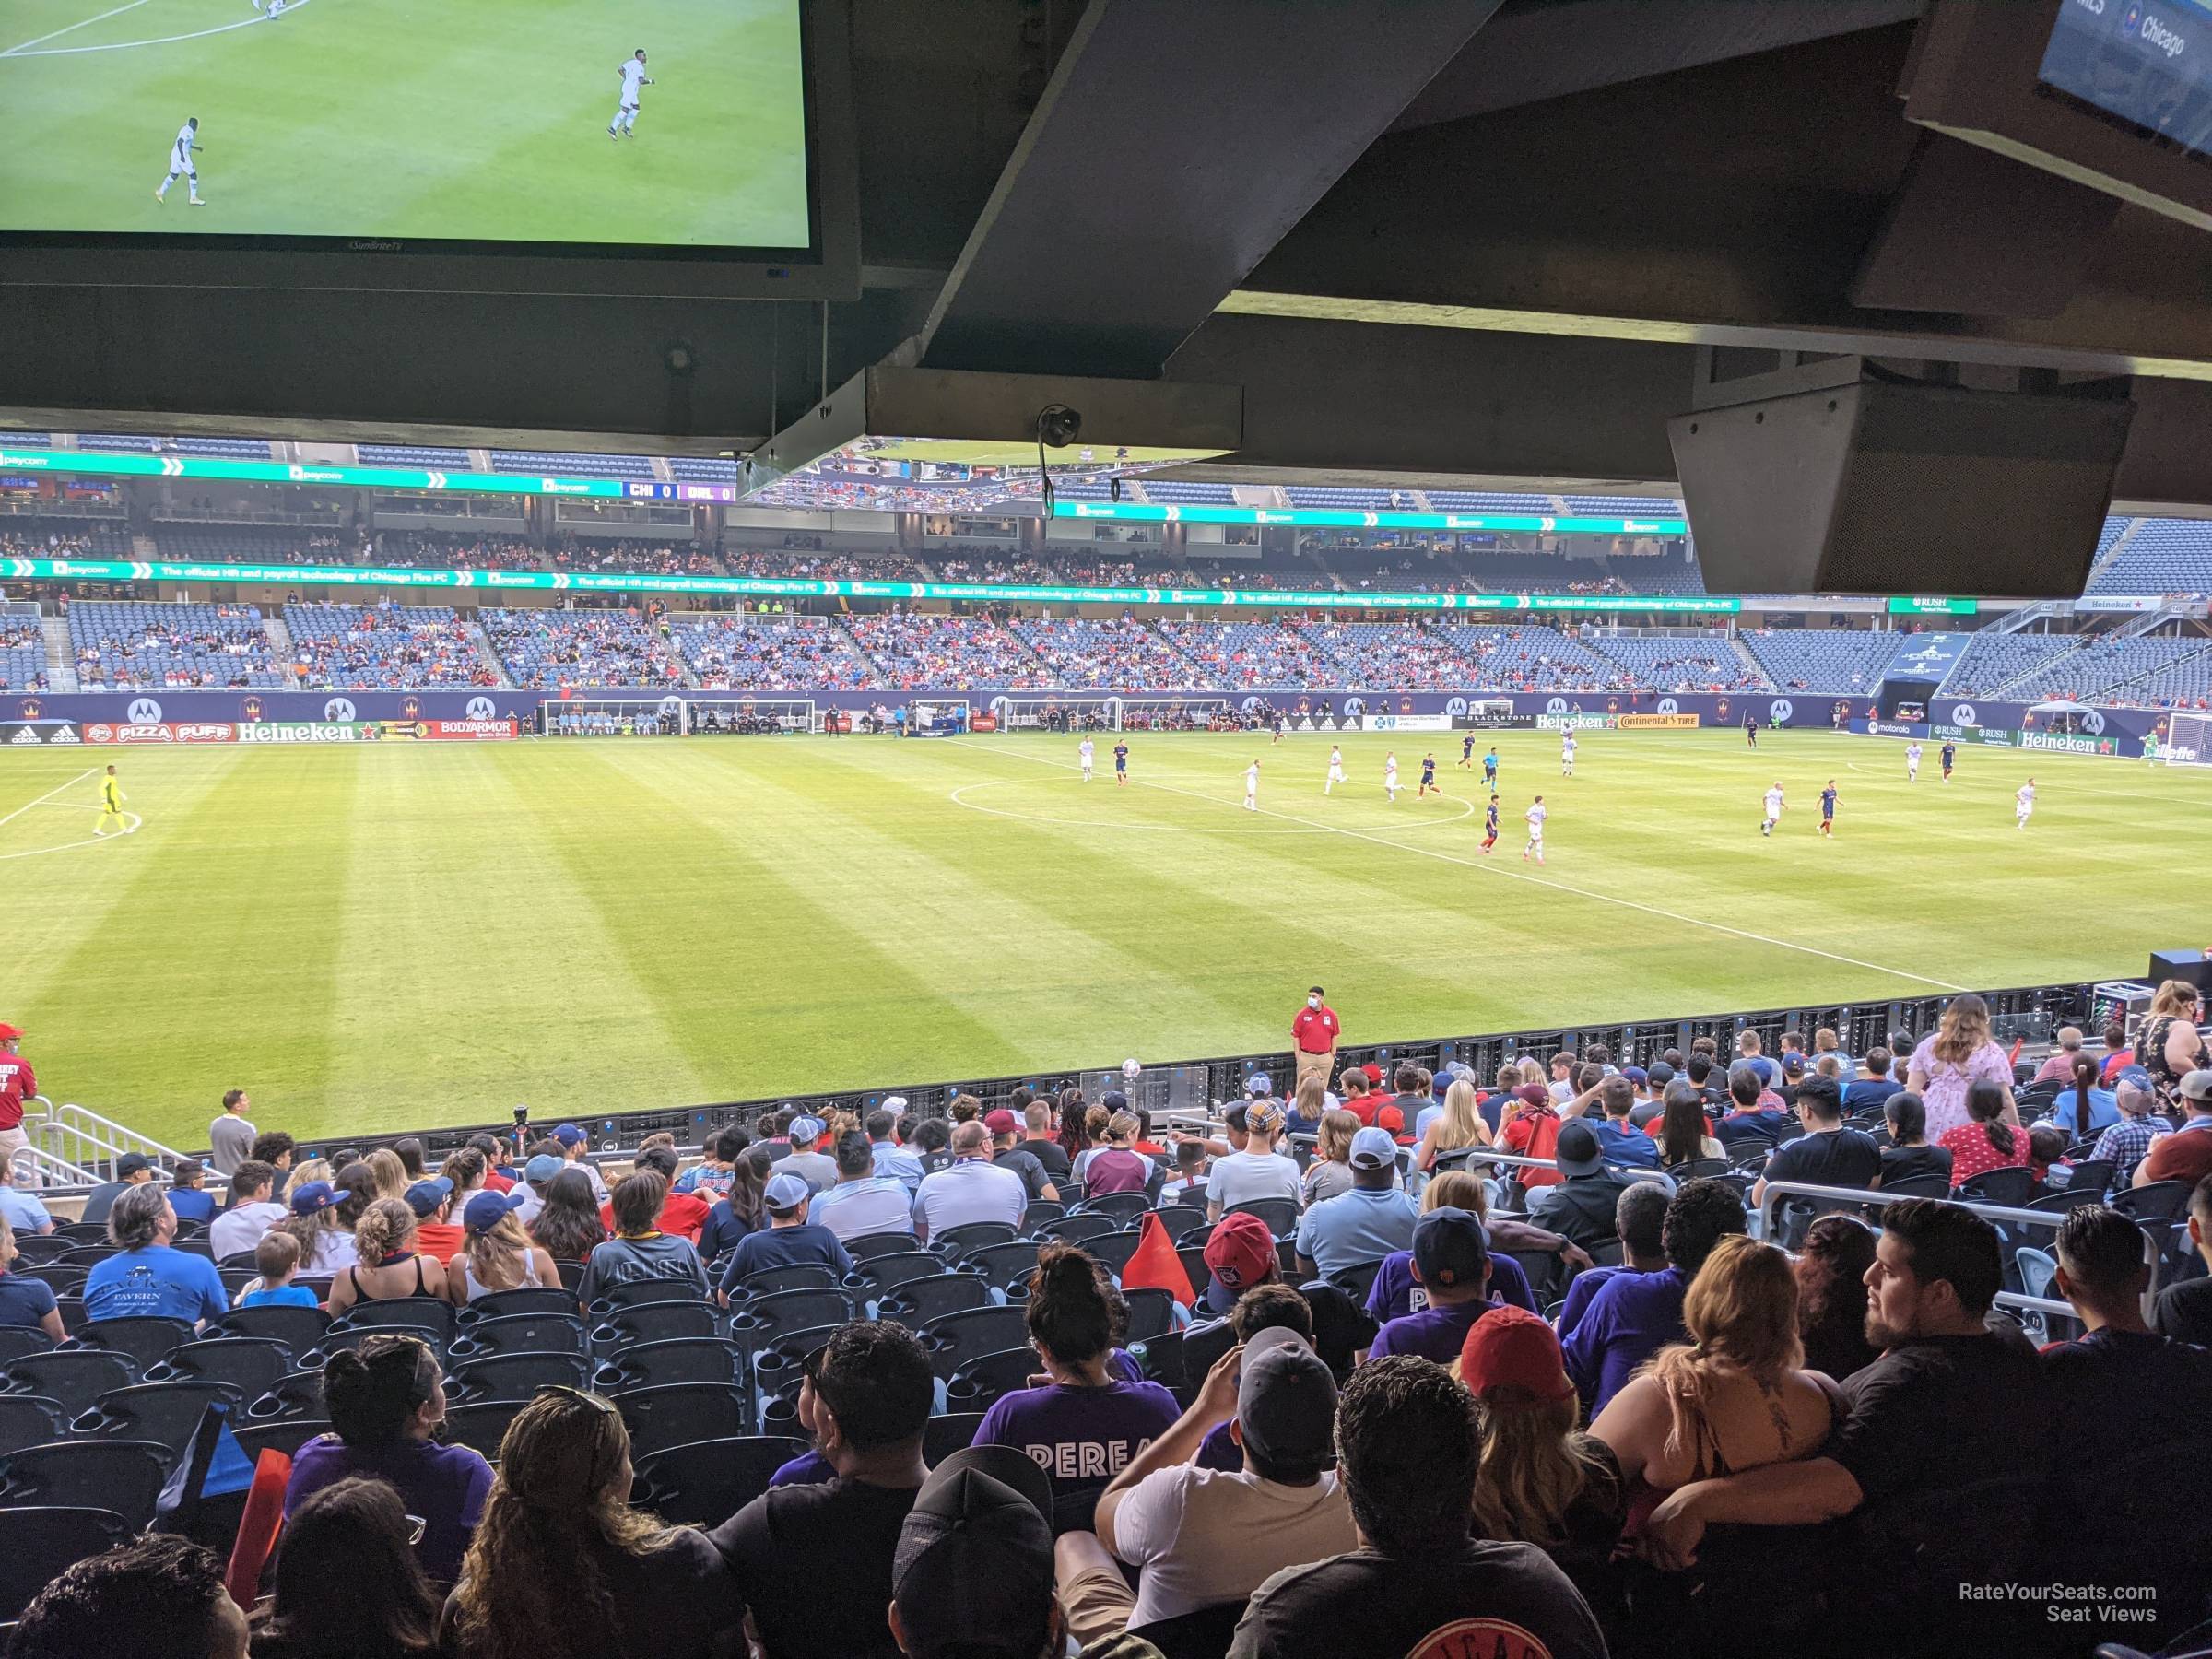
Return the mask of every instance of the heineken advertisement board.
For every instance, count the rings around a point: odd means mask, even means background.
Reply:
[[[1685,518],[1632,518],[1342,509],[1285,509],[1057,500],[1052,516],[1062,519],[1322,527],[1388,528],[1677,536],[1688,533]]]
[[[714,576],[169,560],[0,558],[0,579],[425,589],[476,592],[547,591],[830,598],[1189,606],[1244,606],[1287,609],[1477,611],[1737,613],[1744,607],[1741,598],[1706,596],[1455,594],[1105,587],[726,577]]]

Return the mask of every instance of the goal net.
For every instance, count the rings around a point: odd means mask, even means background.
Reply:
[[[1001,697],[993,702],[1002,730],[1065,732],[1144,730],[1158,731],[1206,730],[1235,724],[1232,704],[1228,698],[1142,699],[1108,696],[1092,698],[1062,696],[1050,698]]]
[[[538,731],[547,736],[658,736],[711,734],[750,735],[811,731],[815,706],[809,700],[767,700],[732,696],[683,697],[671,694],[655,699],[574,698],[547,700],[539,709]]]
[[[2167,732],[2158,755],[2167,764],[2212,765],[2212,714],[2178,712],[2170,716]]]

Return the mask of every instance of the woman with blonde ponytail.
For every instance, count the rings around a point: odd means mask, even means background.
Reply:
[[[409,1205],[397,1198],[378,1198],[366,1207],[353,1233],[359,1260],[335,1278],[326,1306],[335,1317],[359,1301],[416,1298],[442,1300],[446,1295],[445,1265],[416,1253],[418,1221]]]

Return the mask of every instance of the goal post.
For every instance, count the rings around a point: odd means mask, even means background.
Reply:
[[[903,735],[909,737],[954,737],[965,735],[969,728],[971,706],[967,699],[915,699],[909,703]]]
[[[811,700],[768,699],[714,694],[690,696],[669,693],[654,699],[576,697],[547,700],[539,706],[537,731],[547,736],[658,736],[700,735],[747,735],[812,731],[816,706]]]
[[[2157,750],[2158,758],[2169,765],[2212,765],[2212,713],[2177,712],[2170,715],[2166,735]],[[2146,738],[2147,747],[2157,740]]]
[[[1001,731],[1035,731],[1056,732],[1152,730],[1160,731],[1206,730],[1234,722],[1233,701],[1224,697],[1155,698],[1060,696],[1045,697],[998,697],[991,705]]]

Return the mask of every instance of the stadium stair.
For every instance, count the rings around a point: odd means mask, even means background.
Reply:
[[[288,688],[299,688],[301,683],[297,671],[296,648],[288,625],[278,613],[272,611],[264,616],[263,628],[269,640],[273,655],[279,665]]]
[[[472,620],[467,623],[467,636],[479,659],[496,677],[497,686],[504,689],[514,689],[514,683],[480,622]]]
[[[66,618],[50,616],[42,618],[41,629],[44,642],[48,682],[52,690],[58,693],[74,693],[81,689],[76,671]]]
[[[1755,683],[1769,688],[1774,688],[1774,682],[1765,666],[1751,652],[1739,635],[1731,632],[1727,637],[1735,656],[1743,666],[1746,674],[1751,677]]]

